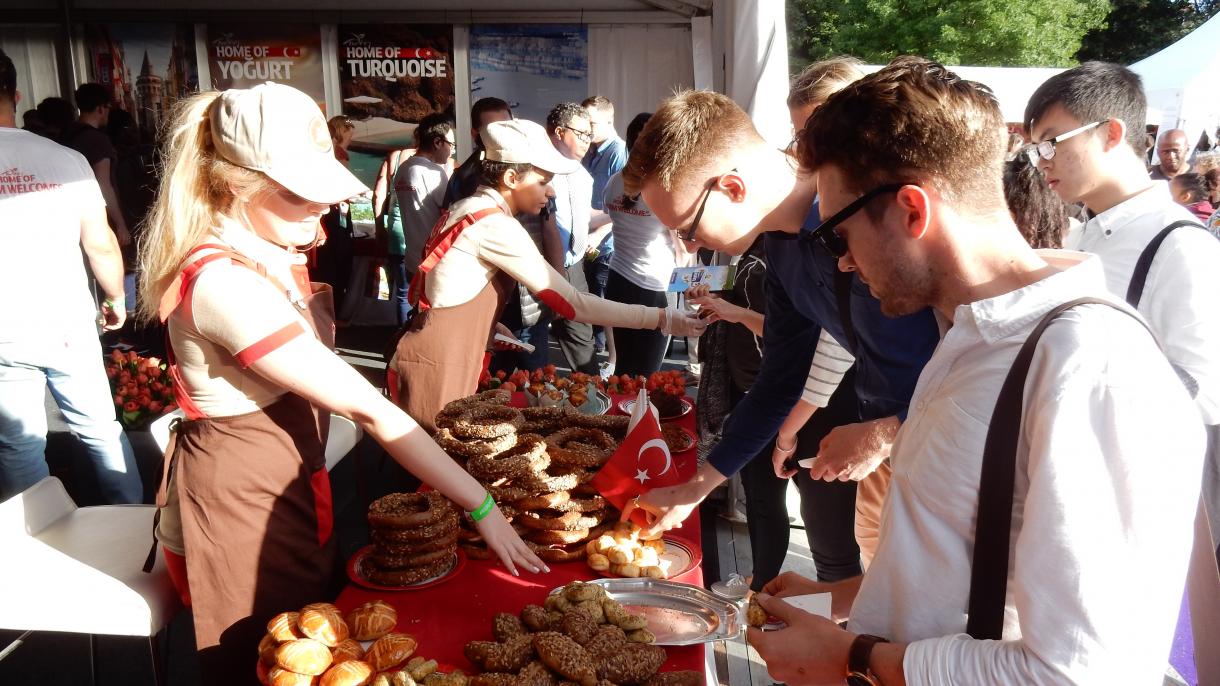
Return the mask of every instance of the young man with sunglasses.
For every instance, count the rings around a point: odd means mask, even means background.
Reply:
[[[1220,245],[1186,208],[1174,202],[1167,182],[1150,180],[1143,162],[1147,143],[1143,128],[1146,115],[1146,100],[1139,76],[1119,64],[1088,62],[1052,77],[1035,92],[1026,108],[1025,121],[1035,143],[1038,165],[1049,183],[1065,202],[1083,202],[1093,217],[1066,239],[1064,247],[1100,255],[1110,292],[1127,299],[1142,253],[1153,251],[1136,307],[1163,343],[1166,354],[1193,393],[1198,411],[1211,433],[1211,445],[1205,467],[1204,491],[1213,533],[1220,531],[1220,468],[1216,457],[1220,419],[1220,312],[1214,300],[1220,288]],[[1157,248],[1149,248],[1159,235],[1177,222],[1188,222],[1166,234]]]
[[[861,580],[823,585],[788,572],[767,586],[757,599],[764,610],[787,624],[781,631],[747,633],[774,678],[791,683],[906,684],[1140,684],[1161,682],[1189,557],[1193,501],[1204,438],[1184,389],[1144,324],[1108,292],[1099,258],[1070,252],[1032,250],[1008,213],[1002,187],[1003,117],[992,93],[923,58],[903,57],[835,94],[810,118],[801,147],[802,163],[817,171],[828,244],[842,254],[839,266],[856,274],[894,317],[934,307],[944,336],[922,373],[891,459],[894,470],[877,555]],[[1008,423],[993,412],[1019,351],[1046,314],[1081,297],[1104,301],[1072,307],[1047,327],[1035,349]],[[996,490],[997,508],[984,507],[982,479],[996,423],[1013,429],[1011,483]],[[829,620],[799,610],[778,598],[830,591],[835,618],[850,617],[846,630]],[[985,541],[1007,541],[989,576],[975,549]],[[993,590],[980,606],[972,603],[975,583]],[[1011,517],[990,528],[981,523],[996,511]]]
[[[551,221],[543,220],[546,255],[556,269],[566,274],[569,283],[581,293],[590,293],[583,265],[592,221],[595,213],[599,216],[599,226],[606,221],[602,212],[593,210],[591,205],[593,178],[581,165],[574,172],[555,177],[550,184],[556,193],[550,209]],[[546,130],[554,147],[565,157],[579,162],[588,151],[593,139],[592,125],[587,111],[577,103],[560,103],[552,108],[547,117]],[[571,369],[594,375],[598,373],[592,325],[556,318],[551,325],[551,334],[557,341]]]
[[[930,310],[889,318],[861,282],[837,271],[836,258],[812,237],[819,235],[815,179],[800,174],[790,156],[764,142],[745,112],[724,95],[703,91],[685,91],[666,101],[649,121],[633,149],[623,175],[628,194],[639,192],[658,218],[689,244],[735,254],[744,253],[760,234],[766,233],[767,296],[762,365],[751,389],[726,422],[722,440],[690,482],[641,495],[637,504],[648,512],[655,531],[677,527],[715,487],[734,474],[768,445],[803,392],[821,331],[825,331],[857,357],[855,388],[858,400],[845,414],[851,416],[822,439],[810,476],[818,480],[860,481],[873,474],[887,457],[920,372],[936,344],[938,331]],[[860,506],[863,496],[850,494]]]

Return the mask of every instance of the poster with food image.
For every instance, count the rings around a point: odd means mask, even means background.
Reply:
[[[579,24],[513,24],[509,25],[475,25],[471,27],[469,56],[471,87],[471,103],[487,96],[499,97],[509,102],[517,117],[544,123],[548,113],[555,104],[563,102],[580,102],[588,96],[588,44],[586,26]]]
[[[232,24],[214,23],[207,26],[208,62],[213,88],[220,90],[231,88],[248,88],[270,81],[295,87],[313,98],[325,112],[325,102],[320,27],[316,24]]]

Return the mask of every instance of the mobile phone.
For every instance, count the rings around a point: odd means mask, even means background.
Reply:
[[[783,468],[787,471],[796,471],[800,469],[809,469],[817,458],[817,455],[811,457],[799,460],[794,456],[787,458],[783,463]]]

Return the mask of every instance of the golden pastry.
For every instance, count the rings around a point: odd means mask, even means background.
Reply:
[[[349,628],[339,613],[326,607],[315,607],[307,609],[303,608],[298,619],[298,628],[306,637],[316,640],[329,647],[334,647],[349,637]]]
[[[369,662],[377,671],[386,671],[406,661],[412,654],[417,646],[417,642],[415,638],[407,634],[401,633],[390,633],[375,641],[369,648],[365,656],[365,661]]]
[[[267,625],[267,630],[277,642],[281,643],[306,637],[300,631],[297,625],[299,617],[299,613],[295,612],[284,612],[277,615],[270,620]]]
[[[351,637],[359,641],[377,640],[393,630],[397,623],[397,613],[393,606],[380,600],[375,600],[358,606],[349,613],[347,621],[349,626]]]
[[[583,647],[565,635],[555,632],[542,632],[534,635],[533,640],[534,647],[541,661],[549,668],[565,678],[576,682],[584,686],[596,686],[597,678],[595,667],[592,660]]]
[[[363,660],[365,653],[363,646],[357,640],[349,638],[341,642],[332,648],[333,662],[336,664],[350,660]]]
[[[348,660],[332,666],[322,675],[319,681],[319,686],[366,686],[375,674],[372,666],[365,662],[358,660]]]
[[[298,674],[311,675],[320,675],[332,664],[333,660],[330,648],[316,640],[306,638],[288,641],[279,645],[275,652],[276,664],[282,668]]]
[[[316,686],[317,682],[317,677],[313,675],[298,674],[290,670],[286,670],[277,666],[269,668],[267,682],[271,686]]]

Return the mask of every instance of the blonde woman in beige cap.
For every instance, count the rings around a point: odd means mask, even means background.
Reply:
[[[367,190],[335,157],[325,119],[311,98],[290,87],[269,83],[251,89],[198,94],[180,106],[168,140],[166,172],[141,247],[141,316],[167,323],[170,367],[179,405],[187,415],[174,432],[160,489],[158,534],[174,583],[194,609],[196,637],[206,684],[251,674],[254,652],[270,616],[329,598],[329,582],[336,567],[330,487],[324,461],[326,414],[332,412],[354,419],[400,463],[472,515],[482,537],[510,570],[549,571],[512,529],[484,489],[434,444],[429,435],[333,353],[333,306],[329,287],[305,279],[299,247],[311,245],[328,206]]]
[[[489,339],[497,332],[508,334],[507,328],[495,328],[508,291],[518,281],[552,309],[558,317],[606,326],[640,329],[658,328],[674,336],[699,336],[705,324],[676,310],[613,302],[577,290],[546,261],[515,215],[540,213],[555,195],[549,184],[554,175],[574,172],[580,163],[559,153],[540,124],[524,120],[492,121],[480,133],[485,146],[481,184],[474,195],[454,204],[433,230],[408,296],[416,310],[398,342],[388,370],[388,385],[400,406],[431,431],[437,412],[449,402],[475,392]]]

